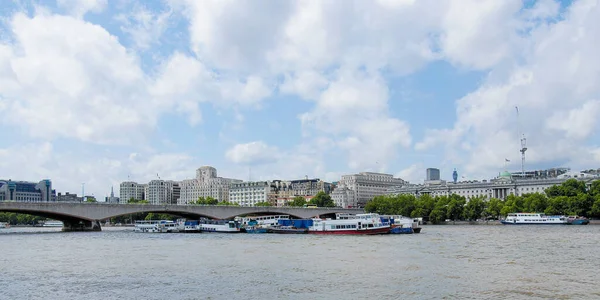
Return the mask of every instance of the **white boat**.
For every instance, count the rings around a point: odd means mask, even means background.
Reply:
[[[200,220],[198,225],[198,230],[202,232],[211,232],[232,233],[240,233],[240,227],[238,221],[216,220]]]
[[[45,227],[63,227],[63,225],[64,225],[62,221],[45,221],[42,226]]]
[[[179,232],[179,224],[170,220],[140,220],[135,222],[135,227],[134,232],[162,233]]]
[[[383,223],[389,222],[391,225],[391,229],[390,233],[395,234],[404,234],[421,233],[421,228],[419,225],[419,220],[416,218],[410,218],[400,215],[392,215],[388,216],[382,216]]]
[[[7,222],[0,222],[0,229],[3,229],[10,228],[10,224]]]
[[[505,219],[500,221],[502,224],[509,225],[568,225],[568,218],[565,216],[547,216],[542,213],[509,213]]]
[[[254,221],[256,221],[256,224],[260,226],[274,226],[279,225],[279,220],[289,220],[291,216],[287,215],[266,215],[262,216],[240,217],[236,217],[235,220],[237,221],[243,226],[249,225],[249,222]]]
[[[308,229],[308,233],[313,234],[385,234],[390,232],[390,224],[384,224],[381,219],[380,215],[375,213],[359,214],[354,215],[337,213],[336,215],[336,219],[313,219],[313,224]]]

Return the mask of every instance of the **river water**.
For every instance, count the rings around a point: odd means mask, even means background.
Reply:
[[[132,228],[103,228],[102,232],[58,232],[59,228],[13,228],[0,230],[0,299],[348,299],[553,299],[600,298],[600,287],[596,282],[600,266],[600,226],[457,226],[425,226],[421,234],[369,236],[338,236],[204,233],[198,234],[168,234],[134,233]]]

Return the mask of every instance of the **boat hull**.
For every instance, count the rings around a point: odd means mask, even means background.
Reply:
[[[587,225],[589,224],[589,220],[585,219],[576,219],[578,220],[574,220],[569,223],[571,225]]]
[[[309,230],[308,233],[311,234],[318,234],[341,235],[370,235],[385,234],[389,234],[390,232],[390,227],[384,227],[380,228],[371,229],[355,230],[333,230],[317,231],[313,231]]]
[[[390,230],[390,234],[413,234],[414,232],[413,228],[407,227],[408,228],[398,227],[392,227]]]
[[[246,228],[246,233],[253,234],[257,234],[266,233],[269,231],[265,228],[260,228],[250,229]]]
[[[269,229],[269,233],[286,234],[304,234],[308,233],[308,229]]]

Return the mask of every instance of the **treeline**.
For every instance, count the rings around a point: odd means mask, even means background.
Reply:
[[[413,195],[378,196],[366,204],[365,211],[370,212],[375,212],[380,214],[401,215],[413,217],[422,217],[433,223],[440,223],[447,219],[458,220],[497,219],[510,213],[519,212],[537,212],[549,215],[576,215],[596,218],[600,218],[600,180],[594,181],[588,190],[585,182],[574,179],[569,179],[560,185],[556,185],[546,189],[544,193],[531,193],[520,196],[510,195],[504,200],[493,198],[488,201],[483,197],[473,197],[468,200],[463,196],[453,194],[449,196],[431,196],[426,194],[417,198]]]
[[[40,221],[44,221],[48,218],[31,215],[15,213],[7,212],[3,212],[5,213],[0,213],[0,222],[6,222],[12,225],[34,225],[38,223]]]

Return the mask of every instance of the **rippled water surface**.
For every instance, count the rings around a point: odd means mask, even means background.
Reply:
[[[0,231],[0,299],[318,299],[551,299],[600,298],[600,289],[596,283],[596,273],[600,268],[600,226],[458,226],[425,226],[421,234],[373,236],[338,236],[247,234],[152,234],[134,233],[131,228],[104,228],[102,232],[80,233],[63,233],[53,229],[47,229],[13,228]]]

